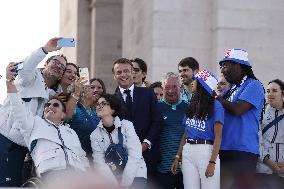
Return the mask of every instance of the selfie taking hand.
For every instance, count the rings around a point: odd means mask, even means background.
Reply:
[[[10,62],[6,68],[6,81],[8,82],[12,82],[15,78],[17,74],[16,71],[16,67],[17,63],[13,62],[11,62],[11,64]]]
[[[43,49],[46,53],[54,51],[61,49],[61,47],[57,47],[57,41],[63,37],[55,37],[51,39],[42,47]]]

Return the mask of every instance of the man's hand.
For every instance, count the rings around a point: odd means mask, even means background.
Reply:
[[[140,145],[142,145],[142,152],[146,151],[149,147],[149,144],[145,142],[144,142]]]
[[[15,70],[16,68],[17,63],[13,62],[11,62],[11,64],[10,62],[6,68],[6,81],[9,82],[13,82],[17,74]]]
[[[61,49],[61,47],[57,47],[57,41],[63,37],[55,37],[51,39],[43,46],[43,50],[48,53],[49,52],[55,51]]]
[[[13,62],[11,64],[10,62],[6,68],[6,81],[7,93],[16,93],[17,91],[17,90],[15,86],[13,81],[15,80],[16,75],[17,75],[15,71],[16,67],[16,64],[18,63]]]

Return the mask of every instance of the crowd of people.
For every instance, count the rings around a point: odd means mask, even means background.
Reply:
[[[52,38],[44,46],[39,48],[24,59],[22,69],[18,69],[18,63],[10,62],[6,68],[6,79],[7,97],[0,109],[0,187],[8,186],[12,187],[48,185],[60,176],[73,172],[79,176],[88,174],[100,178],[105,178],[107,184],[112,187],[143,189],[149,188],[170,189],[242,188],[282,188],[284,183],[284,83],[279,79],[272,78],[265,91],[263,84],[255,76],[246,51],[241,49],[229,49],[225,51],[224,57],[219,63],[221,74],[218,78],[210,71],[201,69],[197,60],[192,57],[184,57],[177,65],[177,72],[166,72],[160,81],[152,82],[147,81],[147,64],[140,58],[129,59],[120,57],[112,63],[112,73],[118,87],[109,95],[101,78],[88,78],[80,77],[79,68],[76,64],[70,63],[64,55],[54,55],[48,58],[42,69],[36,67],[50,52],[60,50],[56,42],[61,38]]]

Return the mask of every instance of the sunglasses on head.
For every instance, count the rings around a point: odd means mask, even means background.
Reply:
[[[59,103],[55,102],[56,103],[49,103],[49,102],[45,104],[44,107],[47,108],[45,107],[50,107],[50,105],[51,105],[56,108],[59,107]]]

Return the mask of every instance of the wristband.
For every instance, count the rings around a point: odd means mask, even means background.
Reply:
[[[42,49],[42,51],[46,54],[48,54],[48,52],[44,50],[43,46]]]
[[[263,159],[263,163],[265,163],[270,159],[270,155],[268,153]]]
[[[215,161],[209,161],[209,163],[213,164],[217,164],[216,163]]]

